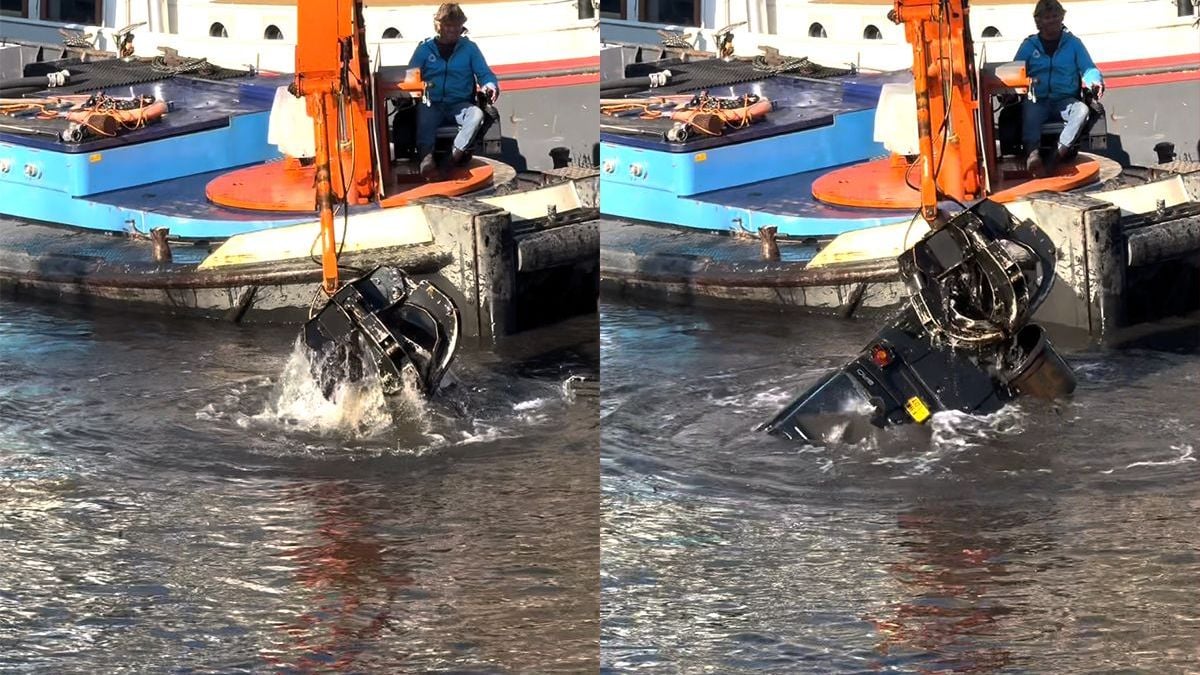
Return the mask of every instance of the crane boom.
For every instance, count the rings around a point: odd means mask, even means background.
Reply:
[[[369,94],[370,73],[362,24],[362,0],[300,0],[298,7],[298,36],[296,48],[293,94],[305,97],[309,114],[315,119],[320,115],[325,117],[325,134],[316,141],[326,143],[330,156],[331,180],[335,196],[354,204],[369,201],[374,197],[379,179],[373,159],[369,120],[373,119],[373,102]],[[322,100],[326,109],[320,111]]]
[[[819,201],[843,206],[894,209],[914,209],[935,228],[946,219],[939,212],[939,201],[967,202],[987,197],[1001,204],[1041,190],[1064,191],[1092,182],[1099,174],[1099,163],[1082,157],[1071,162],[1071,168],[1042,177],[1030,177],[1022,160],[1017,170],[1007,160],[999,128],[1005,118],[1002,114],[1019,96],[1028,92],[1030,81],[1021,62],[977,66],[969,24],[969,0],[894,0],[888,19],[904,26],[906,38],[912,49],[913,90],[917,117],[917,148],[915,160],[911,151],[836,169],[822,175],[812,182],[812,193]],[[920,167],[920,185],[914,184],[909,173]],[[893,126],[892,133],[903,130]]]
[[[968,3],[964,0],[896,0],[889,17],[893,22],[904,25],[907,40],[913,49],[913,73],[916,98],[921,170],[921,215],[931,223],[935,221],[939,194],[961,201],[983,197],[983,189],[980,172],[982,149],[976,123],[979,106],[973,49],[968,20]]]
[[[368,86],[370,79],[364,40],[361,0],[300,0],[297,10],[298,34],[295,56],[296,67],[291,92],[305,98],[307,112],[314,121],[316,178],[316,201],[321,227],[323,288],[331,296],[338,288],[337,245],[333,222],[333,203],[336,199],[347,205],[367,202],[377,193],[380,178],[377,172],[369,123],[374,117]]]

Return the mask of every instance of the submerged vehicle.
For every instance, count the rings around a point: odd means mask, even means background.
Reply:
[[[346,283],[331,296],[323,309],[304,325],[302,336],[305,344],[315,356],[310,362],[312,371],[324,395],[329,398],[339,381],[359,381],[370,368],[378,377],[384,395],[398,394],[409,382],[427,396],[435,393],[455,354],[459,341],[460,321],[458,309],[449,297],[429,281],[414,282],[397,267],[380,267],[364,276]]]
[[[972,116],[974,64],[964,4],[897,0],[893,15],[919,46],[927,35],[945,36],[914,52],[917,158],[910,163],[885,160],[849,167],[826,175],[812,189],[845,203],[855,200],[915,202],[929,232],[895,259],[909,298],[903,311],[881,331],[853,361],[824,378],[762,428],[769,432],[805,441],[854,440],[862,425],[842,423],[839,418],[867,420],[875,427],[924,422],[943,409],[988,414],[1019,394],[1052,399],[1072,393],[1076,383],[1070,367],[1055,351],[1042,328],[1030,319],[1051,293],[1056,277],[1057,249],[1049,236],[1030,220],[1021,221],[986,195],[998,192],[1003,173],[997,170],[990,135],[978,132]],[[1076,160],[1059,179],[1069,181],[1099,170],[1092,161]],[[907,174],[919,167],[919,184],[913,186]],[[947,203],[962,209],[952,216],[946,213]],[[1028,82],[1021,68],[1016,79]],[[981,115],[990,120],[986,102]],[[836,429],[842,438],[829,438]]]
[[[951,410],[980,414],[989,414],[1020,395],[1051,400],[1071,394],[1076,386],[1071,368],[1054,349],[1043,328],[1029,319],[1049,294],[1055,279],[1055,251],[1051,242],[1031,224],[1017,222],[1002,206],[983,199],[931,232],[897,260],[911,294],[908,306],[881,330],[855,359],[824,377],[759,429],[794,440],[857,442],[875,428],[926,421],[936,412]]]

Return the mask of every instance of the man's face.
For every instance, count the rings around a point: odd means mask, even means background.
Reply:
[[[1041,37],[1048,39],[1056,39],[1061,35],[1065,13],[1059,10],[1049,10],[1035,17],[1035,24]]]
[[[435,29],[438,41],[444,44],[452,44],[456,43],[462,34],[464,29],[464,24],[447,21],[435,21]]]

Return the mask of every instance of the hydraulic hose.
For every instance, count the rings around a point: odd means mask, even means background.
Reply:
[[[635,91],[639,91],[665,85],[670,82],[671,74],[669,70],[658,72],[647,75],[610,80],[601,82],[600,88],[602,95],[613,90],[631,89]]]
[[[35,87],[35,90],[39,89],[54,88],[70,83],[70,73],[67,69],[42,75],[22,77],[3,81],[0,85],[0,91],[24,87]]]

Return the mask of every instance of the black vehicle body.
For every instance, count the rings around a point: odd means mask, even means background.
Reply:
[[[910,305],[873,337],[866,347],[843,367],[828,374],[760,428],[772,434],[807,442],[856,442],[878,428],[911,423],[924,424],[935,412],[953,410],[987,415],[1022,394],[1051,400],[1072,393],[1076,383],[1070,368],[1053,347],[1042,328],[1027,320],[1047,295],[1054,278],[1054,248],[1030,223],[1016,223],[1004,208],[984,199],[937,227],[898,259],[910,293]]]

